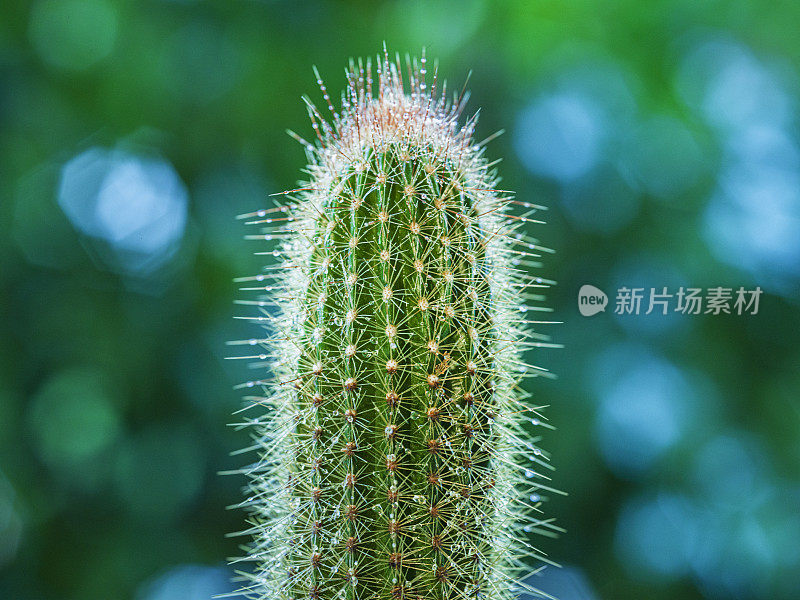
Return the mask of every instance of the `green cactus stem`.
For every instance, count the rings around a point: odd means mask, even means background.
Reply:
[[[520,230],[539,207],[529,205],[526,216],[511,216],[511,194],[497,189],[497,179],[482,146],[471,141],[476,119],[458,126],[464,95],[449,102],[446,90],[438,92],[436,73],[428,89],[425,58],[407,60],[407,74],[385,54],[375,63],[351,60],[341,111],[334,110],[323,82],[317,79],[332,115],[328,120],[307,100],[317,144],[306,143],[309,181],[286,194],[278,207],[243,216],[264,229],[252,239],[277,241],[277,262],[255,277],[243,278],[260,312],[255,318],[270,330],[267,338],[233,342],[260,347],[257,358],[270,375],[243,385],[263,393],[247,397],[256,462],[248,467],[250,527],[244,533],[253,537],[245,559],[256,563],[240,594],[260,600],[378,600],[511,599],[526,587],[518,581],[521,566],[545,560],[529,543],[529,531],[551,534],[558,529],[540,513],[549,459],[527,431],[545,422],[519,386],[523,377],[548,374],[522,361],[523,350],[550,345],[527,315],[542,308],[540,291],[553,282],[526,273],[541,249]]]

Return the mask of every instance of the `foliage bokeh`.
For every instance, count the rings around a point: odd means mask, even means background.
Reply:
[[[566,348],[533,353],[531,360],[559,374],[558,380],[534,379],[528,386],[558,429],[543,440],[555,463],[554,485],[569,492],[546,507],[568,534],[539,543],[564,569],[548,569],[533,582],[563,599],[795,599],[800,589],[800,312],[800,171],[798,6],[789,2],[739,1],[594,2],[453,0],[432,2],[41,0],[5,3],[0,10],[0,458],[0,598],[182,600],[232,590],[225,558],[237,554],[237,539],[224,536],[243,527],[243,513],[223,509],[239,500],[241,480],[215,473],[237,468],[246,458],[228,454],[247,443],[244,434],[226,426],[240,403],[232,385],[248,377],[246,366],[224,361],[226,340],[254,336],[251,326],[233,320],[234,276],[254,273],[262,263],[234,215],[266,206],[269,194],[292,187],[304,162],[303,148],[285,135],[286,127],[310,136],[301,93],[319,99],[310,65],[316,64],[332,91],[344,87],[344,60],[377,53],[385,39],[391,51],[417,53],[423,45],[455,90],[471,69],[469,111],[481,106],[479,138],[506,129],[488,148],[518,199],[548,205],[547,225],[533,231],[550,248],[541,273],[560,282],[550,298],[559,325],[547,330]],[[758,315],[615,315],[611,309],[587,319],[577,312],[577,289],[586,282],[612,293],[621,286],[764,288]]]

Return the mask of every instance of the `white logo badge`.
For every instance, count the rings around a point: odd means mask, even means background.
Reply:
[[[578,298],[578,307],[581,314],[587,317],[592,316],[600,312],[604,312],[608,303],[608,297],[603,291],[594,286],[586,284],[580,287]]]

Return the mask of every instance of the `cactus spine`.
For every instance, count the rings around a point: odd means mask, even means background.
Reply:
[[[544,479],[537,466],[549,468],[546,456],[524,430],[522,422],[543,423],[518,387],[521,377],[545,373],[522,362],[520,352],[546,338],[531,333],[523,312],[541,297],[525,290],[553,283],[524,275],[536,243],[517,231],[527,219],[506,214],[512,198],[496,189],[496,176],[472,137],[476,119],[458,127],[464,96],[448,102],[446,90],[438,94],[435,71],[430,91],[426,83],[426,59],[407,60],[407,83],[400,66],[385,55],[375,63],[351,60],[341,112],[334,111],[322,80],[317,79],[332,115],[329,122],[307,101],[318,144],[306,143],[309,181],[285,194],[286,204],[243,216],[266,230],[252,239],[278,240],[279,263],[243,280],[260,282],[244,289],[268,293],[247,303],[262,307],[256,318],[272,331],[268,339],[233,342],[264,347],[258,358],[270,369],[270,376],[243,384],[264,394],[245,397],[258,414],[242,423],[253,427],[257,461],[244,471],[250,476],[249,497],[243,504],[252,515],[247,559],[257,564],[240,593],[248,598],[292,600],[508,599],[525,587],[514,579],[527,556],[541,559],[526,540],[526,532],[550,533],[557,528],[538,516]]]

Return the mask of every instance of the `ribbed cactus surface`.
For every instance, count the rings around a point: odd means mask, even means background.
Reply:
[[[250,238],[275,241],[278,260],[248,282],[246,289],[262,294],[254,300],[268,337],[238,342],[261,347],[257,356],[270,373],[244,385],[264,393],[246,397],[257,461],[248,468],[250,495],[243,505],[250,510],[253,540],[246,558],[256,563],[241,593],[249,598],[292,600],[507,599],[519,593],[518,567],[534,553],[526,532],[555,530],[540,514],[541,489],[549,489],[539,467],[548,467],[547,459],[528,432],[543,419],[526,401],[519,385],[522,377],[546,372],[522,362],[522,350],[549,344],[532,330],[537,291],[552,282],[526,274],[538,247],[518,229],[530,218],[509,215],[510,195],[496,189],[497,180],[479,145],[471,141],[475,120],[457,125],[464,97],[448,101],[446,91],[438,92],[435,73],[429,90],[425,59],[408,61],[406,82],[399,63],[384,57],[375,62],[351,62],[341,111],[334,111],[322,80],[318,81],[332,115],[327,121],[309,101],[309,113],[319,142],[306,143],[309,179],[275,208],[244,216],[265,231]]]

